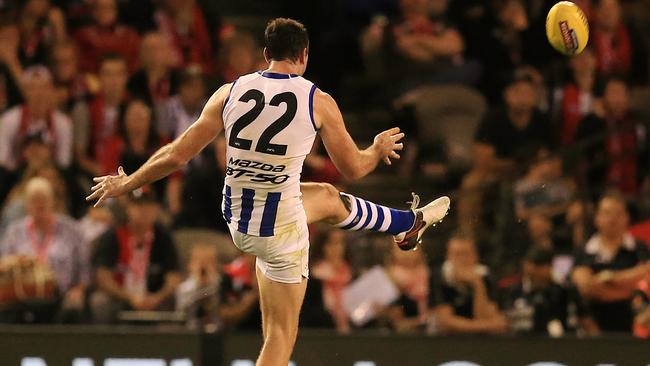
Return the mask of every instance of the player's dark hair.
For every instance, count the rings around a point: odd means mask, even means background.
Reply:
[[[304,49],[309,47],[309,39],[307,31],[303,24],[295,20],[287,18],[277,18],[270,21],[266,28],[264,36],[265,45],[269,59],[279,61],[284,60],[297,61]]]

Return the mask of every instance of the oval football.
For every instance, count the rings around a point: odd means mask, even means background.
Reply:
[[[554,5],[550,10],[547,16],[546,23],[546,32],[548,40],[554,49],[563,54],[571,56],[578,54],[583,51],[588,42],[589,36],[589,26],[584,12],[575,4],[568,1],[561,1]]]

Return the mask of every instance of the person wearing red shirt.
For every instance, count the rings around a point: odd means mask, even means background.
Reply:
[[[570,59],[569,64],[571,72],[571,79],[559,89],[555,93],[554,98],[557,104],[556,113],[558,114],[559,124],[560,141],[562,145],[571,145],[574,141],[577,128],[583,118],[594,111],[594,88],[596,81],[596,61],[595,56],[592,50],[588,48],[580,54]]]
[[[99,70],[100,92],[88,103],[82,102],[77,104],[72,113],[75,126],[75,153],[77,161],[82,170],[90,174],[102,174],[112,172],[114,167],[106,164],[106,155],[111,151],[110,142],[118,132],[118,116],[126,99],[127,69],[126,61],[120,56],[115,54],[109,54],[101,61]]]
[[[641,179],[645,176],[647,164],[647,148],[648,138],[644,124],[631,113],[629,106],[629,88],[623,79],[613,78],[606,82],[603,93],[602,112],[590,114],[581,121],[576,133],[576,141],[582,144],[583,150],[582,162],[585,168],[586,177],[585,186],[593,190],[593,193],[598,194],[608,187],[614,187],[627,195],[632,195],[638,192]]]
[[[618,0],[601,0],[596,2],[595,13],[595,19],[592,29],[593,29],[590,41],[595,51],[597,63],[597,70],[599,75],[606,77],[617,75],[625,77],[626,81],[642,86],[647,80],[648,76],[646,48],[636,31],[629,25],[623,22],[621,5]]]
[[[101,61],[105,54],[110,53],[118,53],[127,60],[130,72],[136,69],[137,63],[139,45],[140,41],[139,36],[136,31],[128,26],[117,23],[118,19],[118,12],[117,5],[115,0],[95,0],[92,13],[94,22],[90,25],[83,27],[73,35],[80,49],[84,50],[84,56],[81,60],[81,70],[88,72],[97,72]]]
[[[214,68],[213,61],[213,53],[209,30],[208,29],[201,9],[196,5],[194,1],[174,0],[164,0],[160,9],[153,15],[159,31],[168,39],[174,50],[176,66],[185,67],[191,64],[200,64],[204,73],[211,74]]]

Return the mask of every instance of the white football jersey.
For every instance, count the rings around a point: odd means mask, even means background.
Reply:
[[[311,150],[317,131],[313,116],[313,96],[316,88],[314,84],[300,76],[267,72],[257,72],[240,77],[234,82],[223,109],[223,117],[227,147],[227,166],[222,205],[224,219],[239,232],[256,236],[267,237],[275,235],[279,230],[305,217],[301,199],[300,177],[304,160]]]

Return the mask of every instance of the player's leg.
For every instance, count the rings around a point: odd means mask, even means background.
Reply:
[[[413,227],[416,217],[414,210],[399,210],[387,207],[341,192],[332,185],[327,183],[301,183],[301,189],[303,196],[303,204],[307,217],[308,223],[323,221],[346,230],[368,230],[386,232],[395,235],[408,230]]]
[[[307,218],[309,224],[322,221],[334,225],[340,223],[349,216],[350,212],[345,203],[340,197],[340,192],[333,185],[326,183],[300,183],[303,200],[303,205]]]
[[[366,230],[385,232],[395,235],[395,240],[402,250],[413,249],[421,239],[423,232],[430,226],[442,220],[447,213],[450,205],[450,198],[443,196],[433,201],[421,208],[417,208],[420,198],[414,195],[411,210],[400,210],[386,207],[346,193],[340,192],[331,184],[323,183],[301,183],[301,189],[303,196],[303,204],[309,223],[324,221],[342,229],[351,231]]]
[[[300,283],[282,283],[271,280],[262,274],[258,268],[257,273],[260,295],[260,301],[263,320],[264,342],[260,355],[255,366],[285,366],[289,362],[297,336],[300,311],[304,297],[307,283],[306,278]]]

